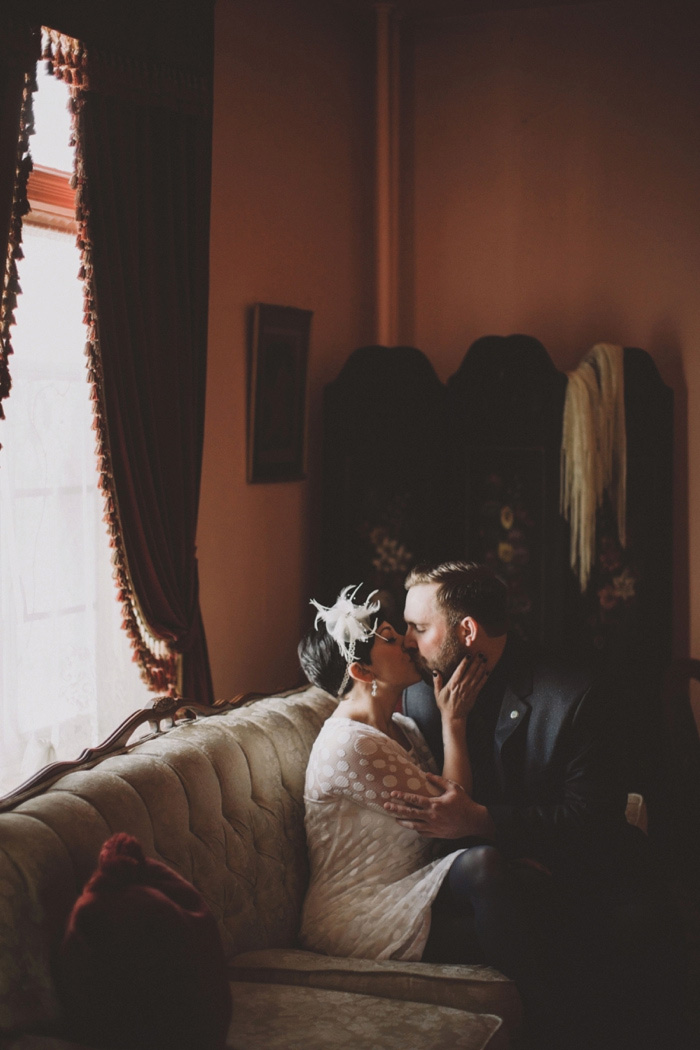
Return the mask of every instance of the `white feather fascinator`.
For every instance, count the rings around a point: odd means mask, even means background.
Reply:
[[[344,588],[333,606],[325,607],[312,599],[311,604],[318,610],[315,622],[317,628],[320,620],[324,622],[329,635],[333,638],[349,665],[354,659],[355,647],[358,642],[366,641],[376,633],[371,624],[371,619],[379,610],[381,604],[379,600],[372,602],[373,597],[379,592],[373,591],[362,604],[355,604],[354,599],[362,584],[356,586],[350,585]]]

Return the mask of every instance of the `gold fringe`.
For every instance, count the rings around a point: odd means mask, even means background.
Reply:
[[[596,516],[605,492],[609,494],[617,522],[619,540],[624,548],[626,541],[626,442],[624,396],[624,353],[622,347],[601,342],[592,348],[575,371],[569,373],[564,410],[561,452],[560,510],[570,525],[570,564],[578,576],[582,594],[587,588],[595,556]]]

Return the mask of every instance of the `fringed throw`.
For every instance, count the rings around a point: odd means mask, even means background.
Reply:
[[[71,144],[75,147],[75,169],[72,181],[76,194],[77,245],[81,255],[80,277],[83,283],[84,307],[84,322],[87,331],[86,356],[93,408],[93,428],[96,433],[96,452],[99,469],[99,485],[103,493],[105,511],[104,520],[108,529],[112,551],[113,572],[122,612],[122,626],[129,637],[145,683],[155,691],[172,695],[178,691],[180,657],[166,642],[153,634],[142,613],[129,571],[123,539],[106,422],[103,373],[99,335],[99,321],[94,288],[92,259],[93,249],[90,227],[89,189],[86,181],[81,141],[81,113],[90,77],[85,47],[78,41],[55,31],[44,30],[42,55],[49,71],[69,86],[73,136]]]
[[[626,443],[624,397],[623,349],[619,346],[601,343],[592,348],[575,371],[569,373],[564,409],[561,454],[560,510],[570,524],[570,562],[579,579],[582,593],[587,588],[595,555],[596,529],[596,516],[607,491],[616,518],[619,541],[623,547],[626,541]]]

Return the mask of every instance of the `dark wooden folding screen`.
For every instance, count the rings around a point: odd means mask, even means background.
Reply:
[[[487,562],[507,581],[511,594],[512,628],[524,637],[604,665],[624,728],[624,763],[630,785],[653,795],[660,724],[659,689],[671,655],[672,504],[671,485],[673,397],[646,351],[626,347],[624,365],[627,454],[627,543],[622,548],[607,500],[598,515],[592,576],[584,595],[569,564],[569,528],[559,511],[561,430],[567,379],[555,367],[543,345],[530,336],[480,338],[469,348],[457,372],[443,385],[423,352],[411,347],[364,347],[354,352],[325,394],[324,429],[323,532],[320,586],[325,600],[332,600],[341,585],[362,582],[383,592],[401,611],[405,573],[415,563],[458,557]]]

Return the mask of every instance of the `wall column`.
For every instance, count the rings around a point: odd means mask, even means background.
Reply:
[[[400,81],[399,76],[399,32],[394,3],[389,2],[376,2],[376,101],[375,218],[376,286],[376,342],[381,345],[395,345],[398,329],[398,284],[399,112]]]

